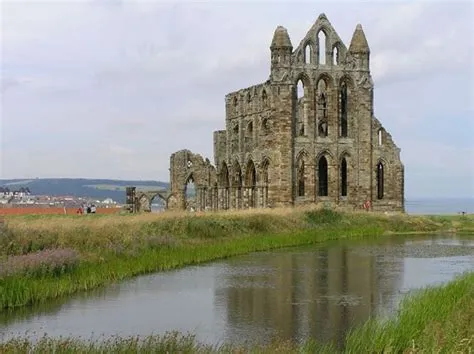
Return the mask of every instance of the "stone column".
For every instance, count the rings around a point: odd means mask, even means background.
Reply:
[[[226,199],[226,193],[225,189],[221,188],[219,188],[219,208],[221,209],[225,209],[226,207],[226,202],[225,197]]]
[[[224,202],[227,209],[231,209],[232,204],[231,199],[231,187],[228,187],[225,195],[226,199],[225,202]]]
[[[256,195],[255,198],[256,203],[255,207],[258,208],[262,208],[263,204],[262,203],[262,197],[261,199],[262,194],[262,190],[261,186],[258,185],[255,190]]]
[[[207,188],[205,187],[203,187],[202,194],[202,199],[201,210],[205,211],[206,210],[207,202]]]
[[[242,187],[236,187],[235,190],[235,207],[236,209],[240,209],[241,208],[242,198]]]
[[[242,209],[247,209],[249,206],[249,188],[247,187],[243,187],[242,207]]]
[[[243,188],[241,185],[240,187],[238,187],[237,192],[238,198],[237,197],[238,204],[237,202],[238,208],[238,209],[242,209],[243,207]]]
[[[237,207],[237,189],[235,186],[231,186],[233,187],[230,187],[230,191],[229,192],[230,196],[229,201],[230,202],[229,207],[231,209],[236,209]]]

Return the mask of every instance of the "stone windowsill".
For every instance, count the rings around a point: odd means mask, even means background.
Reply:
[[[317,200],[317,202],[320,201],[333,201],[333,198],[329,196],[317,196],[316,202]]]
[[[345,144],[349,144],[354,142],[354,139],[349,137],[339,137],[339,143]]]

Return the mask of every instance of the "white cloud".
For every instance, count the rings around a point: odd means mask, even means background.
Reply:
[[[420,77],[428,77],[440,71],[454,72],[466,70],[474,58],[473,53],[474,47],[472,31],[473,27],[472,5],[468,3],[438,3],[434,5],[428,2],[413,2],[415,3],[404,4],[391,10],[390,16],[382,16],[369,33],[374,35],[369,38],[372,54],[372,71],[375,80],[380,83],[416,79]]]
[[[439,141],[442,124],[430,124],[430,119],[458,119],[451,124],[463,125],[472,117],[472,78],[473,70],[472,5],[468,3],[396,2],[388,4],[382,2],[300,3],[296,6],[292,3],[245,2],[203,3],[152,1],[92,1],[38,3],[33,6],[12,2],[3,5],[2,62],[2,176],[79,176],[168,179],[169,154],[182,148],[188,148],[213,158],[212,131],[223,128],[225,116],[224,97],[228,92],[265,81],[269,73],[269,47],[275,26],[280,25],[287,27],[295,48],[320,13],[324,11],[347,46],[357,23],[362,23],[372,52],[371,64],[376,87],[376,114],[400,146],[407,166],[407,182],[410,186],[410,174],[417,177],[418,155],[427,152],[409,137],[423,131],[426,144],[444,156],[452,154],[469,154],[455,141]],[[441,167],[426,160],[425,170]],[[54,141],[62,147],[59,151],[50,149]],[[35,151],[35,161],[28,160],[31,151]]]
[[[53,2],[17,1],[11,1],[3,0],[0,4],[2,12],[2,39],[3,45],[8,47],[15,46],[27,45],[32,42],[42,40],[47,36],[59,30],[63,30],[85,15],[83,3],[76,1],[72,3]]]

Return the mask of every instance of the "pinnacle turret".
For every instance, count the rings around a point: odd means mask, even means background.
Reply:
[[[361,24],[358,24],[353,34],[349,49],[349,52],[354,53],[370,53],[370,51],[366,37],[362,28]]]
[[[282,26],[278,26],[275,31],[274,34],[270,48],[273,50],[273,49],[280,48],[287,48],[292,49],[292,44],[286,28]]]

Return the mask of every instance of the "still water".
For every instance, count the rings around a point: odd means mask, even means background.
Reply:
[[[173,330],[195,333],[199,341],[216,344],[229,341],[239,343],[246,341],[264,343],[275,337],[298,340],[310,337],[322,342],[333,341],[340,342],[348,329],[365,321],[371,316],[389,316],[394,313],[402,296],[415,289],[448,281],[457,274],[474,269],[474,236],[434,235],[433,236],[387,237],[377,241],[347,242],[336,242],[323,245],[256,253],[183,269],[145,276],[36,307],[0,314],[0,339],[27,333],[32,336],[47,334],[54,336],[80,336],[87,339],[115,335],[145,335]]]

